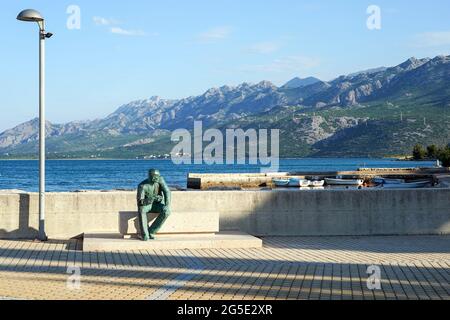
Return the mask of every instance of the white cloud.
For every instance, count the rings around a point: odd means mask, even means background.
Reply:
[[[267,64],[252,65],[244,66],[241,70],[248,72],[259,72],[272,73],[297,72],[301,72],[306,70],[311,69],[320,65],[320,60],[317,58],[298,55],[296,56],[290,56],[276,59],[271,62]]]
[[[129,30],[118,27],[113,27],[110,29],[111,33],[120,35],[129,36],[145,36],[146,34],[144,31],[140,30]]]
[[[202,33],[197,36],[197,39],[202,42],[213,42],[225,39],[229,37],[232,32],[232,28],[228,26],[223,26],[219,27],[213,28]]]
[[[148,35],[144,31],[140,30],[136,30],[126,29],[118,26],[121,24],[121,23],[114,19],[110,19],[98,16],[94,16],[93,20],[96,25],[101,26],[108,27],[109,32],[113,33],[114,34],[126,36],[144,36]],[[155,32],[151,34],[154,36],[158,36],[159,34]]]
[[[281,46],[277,43],[273,42],[260,42],[262,43],[257,43],[250,46],[246,48],[246,51],[250,53],[263,54],[268,54],[273,53],[279,50]]]
[[[117,21],[113,19],[109,19],[97,16],[96,16],[92,18],[94,19],[93,20],[96,25],[107,26],[118,24],[118,22]]]
[[[434,47],[450,45],[450,31],[444,31],[440,32],[427,32],[415,35],[415,42],[416,46],[421,47]]]

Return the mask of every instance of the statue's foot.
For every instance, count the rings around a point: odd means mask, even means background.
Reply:
[[[148,236],[143,236],[142,239],[144,241],[149,241],[150,239],[150,237]]]
[[[151,234],[150,233],[149,238],[150,240],[154,240],[155,239],[155,235]]]

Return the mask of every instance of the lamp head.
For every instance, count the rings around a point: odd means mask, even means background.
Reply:
[[[37,11],[33,9],[26,9],[19,13],[18,17],[17,15],[17,20],[29,22],[40,22],[44,21],[44,19],[41,14]]]

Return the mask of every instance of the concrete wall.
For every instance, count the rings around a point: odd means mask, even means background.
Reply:
[[[393,235],[416,234],[450,234],[450,189],[421,189],[417,190],[354,190],[330,191],[324,190],[300,192],[296,191],[213,191],[173,192],[173,210],[175,214],[180,215],[186,212],[195,219],[195,212],[220,212],[220,230],[238,229],[254,235],[314,236],[327,235]],[[50,193],[47,197],[46,231],[50,238],[70,238],[86,232],[120,232],[123,224],[121,217],[135,211],[135,194],[131,192],[93,192],[89,193]],[[36,234],[38,222],[38,194],[0,194],[0,238],[33,238]]]

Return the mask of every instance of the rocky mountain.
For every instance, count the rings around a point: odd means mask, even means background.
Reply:
[[[370,74],[377,73],[383,71],[384,71],[388,68],[384,67],[377,67],[379,68],[374,68],[361,71],[353,73],[348,75],[350,77],[354,77],[363,74]]]
[[[439,56],[432,59],[420,59],[412,58],[396,66],[388,68],[378,68],[339,77],[329,82],[310,77],[305,79],[296,78],[279,88],[267,80],[256,84],[244,83],[238,86],[227,86],[209,89],[203,95],[176,100],[168,100],[157,97],[132,102],[121,107],[106,118],[92,121],[57,124],[47,123],[47,151],[56,157],[67,156],[83,156],[91,155],[109,157],[132,157],[170,151],[172,145],[169,138],[172,130],[180,128],[192,128],[193,121],[202,120],[205,127],[255,127],[280,128],[286,144],[284,156],[321,155],[376,155],[406,152],[414,143],[450,142],[450,56]],[[27,156],[37,153],[38,121],[35,119],[0,134],[0,152],[4,157]],[[378,143],[380,135],[384,137],[384,142],[391,141],[391,146]]]
[[[289,89],[302,88],[313,84],[322,81],[314,77],[308,77],[303,79],[298,77],[295,77],[295,78],[286,83],[282,88],[287,89]]]

